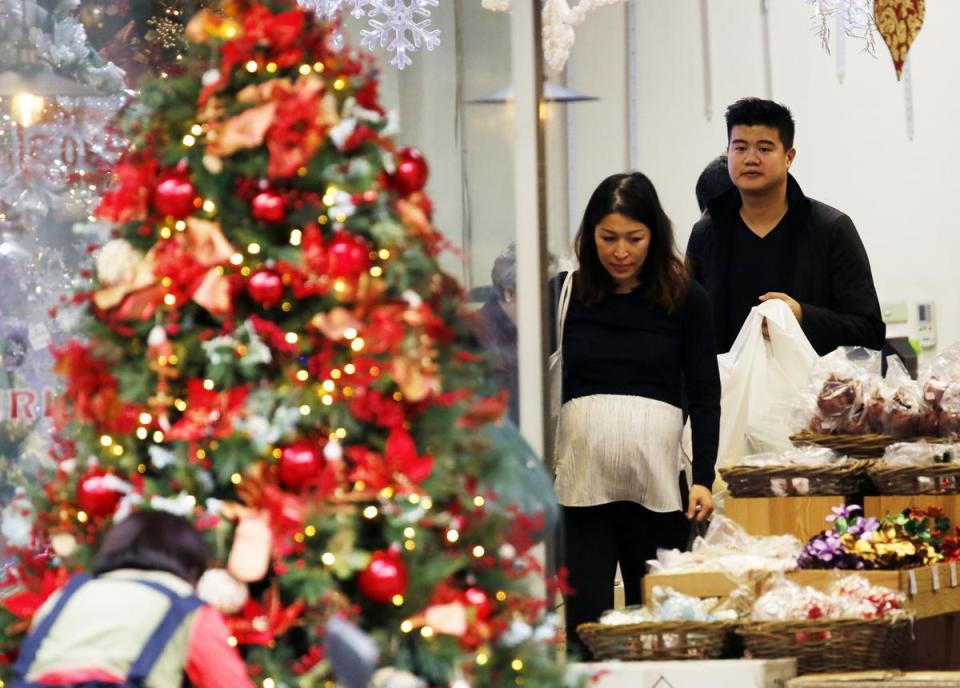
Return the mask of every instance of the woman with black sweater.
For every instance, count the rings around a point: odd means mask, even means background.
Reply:
[[[720,420],[720,386],[709,302],[704,291],[691,277],[675,247],[672,228],[650,180],[640,173],[614,175],[603,181],[590,198],[575,243],[580,268],[573,274],[569,301],[562,332],[562,393],[556,465],[556,491],[565,516],[565,556],[571,591],[565,602],[568,652],[588,656],[575,631],[578,624],[593,621],[613,605],[612,586],[618,562],[622,570],[627,605],[641,603],[645,561],[655,557],[658,548],[684,548],[689,532],[689,520],[704,521],[713,511],[712,492]],[[693,440],[693,479],[686,505],[682,500],[678,476],[682,468],[680,449],[684,399],[691,419]],[[557,287],[568,278],[564,273],[557,278]]]

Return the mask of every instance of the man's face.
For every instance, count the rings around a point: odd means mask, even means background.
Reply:
[[[761,125],[735,125],[731,131],[728,149],[728,168],[732,181],[742,193],[762,193],[781,187],[785,182],[789,168],[796,153],[794,148],[785,150],[777,128]]]

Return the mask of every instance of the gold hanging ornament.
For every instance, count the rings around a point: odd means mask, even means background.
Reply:
[[[874,14],[877,27],[889,49],[893,60],[897,75],[900,81],[908,52],[923,24],[925,11],[925,0],[875,0],[874,7]]]

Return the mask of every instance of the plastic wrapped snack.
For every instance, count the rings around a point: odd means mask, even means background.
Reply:
[[[882,399],[880,372],[880,353],[860,347],[841,347],[818,360],[811,372],[810,385],[798,401],[795,408],[795,417],[802,420],[800,426],[807,431],[819,434],[864,434],[872,431],[872,419],[878,415],[876,406]],[[882,421],[882,409],[879,413]],[[868,402],[873,402],[869,409]]]
[[[903,595],[884,587],[871,585],[865,577],[858,575],[852,575],[844,578],[833,585],[830,592],[832,601],[831,611],[840,618],[857,618],[870,619],[882,617],[898,610],[903,609],[904,599]]]
[[[834,619],[870,619],[883,617],[903,609],[904,600],[902,595],[884,587],[871,585],[865,577],[858,575],[849,575],[835,582],[826,594],[811,587],[803,586],[780,577],[774,580],[755,604],[751,617],[755,621],[782,621],[829,618]]]
[[[795,568],[797,558],[804,546],[796,537],[790,535],[768,536],[750,536],[741,526],[721,515],[714,515],[705,536],[696,538],[689,552],[675,550],[659,550],[657,559],[648,562],[650,573],[669,573],[713,571],[720,571],[735,579],[745,580],[756,574],[789,570]]]
[[[946,444],[931,444],[922,441],[918,442],[899,443],[891,445],[886,449],[883,459],[886,464],[894,466],[922,466],[934,464],[953,463],[957,458],[958,445]]]
[[[792,448],[784,451],[750,455],[743,458],[738,465],[754,467],[781,466],[813,466],[842,465],[850,462],[850,458],[839,455],[827,447],[813,446],[802,446]]]
[[[899,437],[916,437],[919,433],[919,424],[924,405],[922,392],[917,382],[912,379],[899,358],[895,356],[889,356],[887,372],[880,393],[883,400],[883,408],[882,423],[877,431]]]
[[[960,344],[956,344],[942,352],[921,372],[919,379],[922,383],[922,395],[924,404],[918,423],[918,434],[925,436],[933,436],[956,437],[960,436]]]
[[[758,599],[754,607],[751,617],[753,621],[779,621],[813,619],[834,616],[833,601],[831,597],[809,586],[802,586],[782,578],[777,578]]]
[[[622,625],[658,621],[685,621],[708,622],[733,621],[739,618],[738,609],[742,608],[738,601],[741,597],[736,595],[731,596],[732,602],[715,597],[700,598],[678,593],[673,588],[656,586],[652,590],[652,609],[644,606],[631,606],[621,610],[609,610],[600,617],[599,623],[606,625]]]
[[[941,407],[938,416],[938,434],[943,437],[960,438],[960,382],[951,382],[946,387],[942,395],[940,405]]]

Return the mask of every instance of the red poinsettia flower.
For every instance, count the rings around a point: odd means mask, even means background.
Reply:
[[[384,111],[379,101],[379,97],[378,93],[379,83],[377,79],[370,79],[360,88],[356,91],[355,96],[357,104],[368,110],[375,111],[383,115]]]
[[[207,389],[203,380],[192,378],[187,383],[187,409],[184,414],[171,428],[167,434],[168,438],[175,440],[191,441],[214,438],[224,438],[233,432],[234,421],[243,411],[249,390],[246,385],[219,392],[212,388]]]
[[[273,350],[277,352],[289,354],[295,354],[299,352],[299,344],[295,343],[292,344],[286,340],[286,332],[273,322],[253,315],[251,315],[248,319],[252,324],[257,335]]]
[[[396,352],[402,342],[409,325],[404,321],[404,314],[408,307],[404,304],[387,304],[378,306],[371,310],[368,325],[364,328],[363,335],[367,343],[366,348],[367,352],[374,355],[389,352]]]
[[[80,342],[74,340],[53,351],[56,359],[54,370],[66,380],[65,394],[55,402],[51,415],[64,419],[77,419],[93,422],[98,430],[119,433],[131,433],[136,426],[136,419],[140,409],[130,404],[121,401],[118,394],[116,378],[108,372],[107,363],[93,355],[90,349]]]
[[[126,155],[114,168],[115,186],[103,195],[100,203],[94,213],[96,217],[121,224],[136,220],[145,220],[148,214],[151,190],[154,186],[158,174],[159,166],[148,151]]]
[[[406,420],[406,414],[404,405],[378,390],[360,387],[355,390],[354,396],[350,401],[351,412],[359,421],[375,423],[386,428],[400,427]]]
[[[21,591],[5,597],[2,602],[3,607],[20,621],[14,628],[8,628],[6,632],[13,633],[27,631],[34,615],[52,594],[64,586],[71,573],[66,568],[46,569],[38,573],[31,571],[26,566],[17,582],[25,588]]]
[[[264,594],[262,604],[251,598],[245,605],[240,614],[227,619],[232,636],[236,638],[239,645],[253,645],[268,646],[278,637],[286,633],[299,619],[305,607],[304,600],[299,600],[288,606],[283,606],[278,588],[273,586]]]
[[[269,155],[268,175],[272,178],[286,178],[294,176],[299,168],[306,166],[325,139],[326,127],[321,126],[321,104],[318,95],[290,93],[278,102],[275,113],[273,123],[266,136]]]
[[[434,470],[435,461],[431,455],[418,455],[415,443],[407,431],[398,427],[390,432],[383,455],[362,446],[354,445],[345,451],[353,466],[349,478],[353,481],[362,481],[369,487],[377,490],[396,485],[398,481],[418,485],[428,478]]]

